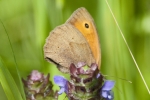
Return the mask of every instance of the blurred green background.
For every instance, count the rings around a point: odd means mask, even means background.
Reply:
[[[144,85],[140,76],[130,55],[117,27],[109,10],[106,4],[105,0],[47,0],[0,0],[0,18],[4,24],[7,31],[10,37],[11,42],[13,47],[17,62],[19,71],[21,75],[24,79],[34,68],[44,73],[51,73],[51,81],[54,75],[63,74],[58,71],[54,65],[50,64],[43,59],[43,47],[46,38],[49,34],[49,32],[57,26],[64,23],[77,8],[81,7],[85,7],[90,13],[93,17],[95,21],[99,35],[102,53],[102,59],[101,72],[106,75],[115,76],[113,77],[107,77],[107,79],[115,80],[116,82],[115,89],[114,87],[115,100],[150,100],[150,96]],[[150,0],[110,0],[108,1],[115,16],[123,32],[131,50],[149,87],[150,87],[150,67],[149,63],[150,59]],[[5,64],[8,68],[17,84],[19,82],[16,78],[15,64],[12,53],[6,33],[4,28],[0,22],[0,54]],[[7,100],[6,96],[1,86],[0,87],[0,100]],[[126,79],[132,81],[132,84],[117,78],[114,78],[118,77]],[[55,89],[59,89],[57,85]],[[63,97],[59,99],[63,100]]]

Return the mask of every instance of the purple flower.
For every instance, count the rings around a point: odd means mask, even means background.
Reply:
[[[96,77],[97,78],[98,78],[102,75],[98,73]]]
[[[41,80],[41,79],[43,76],[43,74],[42,74],[36,70],[33,70],[31,73],[30,78],[31,80],[36,81]]]
[[[101,94],[101,96],[107,100],[113,100],[114,96],[112,91],[111,90],[114,86],[115,82],[113,81],[108,80],[106,81],[105,81],[102,87]]]
[[[67,82],[68,82],[64,77],[60,76],[54,76],[54,80],[55,84],[56,84],[60,87],[60,91],[58,93],[59,95],[63,93],[64,92],[68,93],[68,91]]]

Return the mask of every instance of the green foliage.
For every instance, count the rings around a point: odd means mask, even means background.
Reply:
[[[8,100],[23,100],[23,97],[22,99],[21,95],[20,91],[19,91],[17,86],[15,82],[14,81],[14,80],[8,70],[7,67],[6,68],[2,62],[1,57],[0,59],[0,82],[6,95]]]
[[[101,73],[108,75],[123,78],[132,81],[132,84],[128,83],[117,78],[111,77],[105,77],[109,79],[116,80],[116,87],[114,90],[115,100],[142,100],[144,96],[144,100],[149,100],[150,97],[145,87],[139,74],[123,40],[110,12],[104,0],[90,0],[92,1],[84,0],[14,0],[0,0],[0,18],[4,24],[7,31],[10,37],[10,41],[11,41],[18,66],[18,69],[22,77],[26,77],[31,71],[31,70],[36,69],[45,73],[51,72],[51,81],[54,75],[61,74],[54,65],[50,64],[43,59],[43,46],[46,38],[51,30],[55,28],[58,25],[63,24],[72,13],[75,10],[80,7],[85,7],[90,13],[93,17],[95,21],[99,35],[102,53],[101,52],[102,58]],[[111,8],[126,38],[130,48],[133,53],[136,60],[142,72],[147,84],[150,84],[149,72],[150,46],[150,22],[150,15],[149,0],[108,0]],[[16,66],[13,57],[7,36],[4,28],[0,22],[0,55],[15,81],[18,86],[19,82],[15,67]],[[0,88],[0,96],[0,100],[7,100],[6,95],[10,94],[1,95],[4,94],[3,86],[1,82],[2,88]],[[63,96],[60,100],[64,100]],[[57,86],[55,89],[59,89]]]

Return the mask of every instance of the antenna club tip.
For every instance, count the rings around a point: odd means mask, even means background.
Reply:
[[[128,81],[128,82],[132,84],[132,81]]]

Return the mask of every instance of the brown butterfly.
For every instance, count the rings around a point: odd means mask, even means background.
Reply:
[[[49,62],[51,62],[57,65],[58,69],[62,72],[67,73],[69,72],[69,68],[71,63],[77,64],[79,62],[83,62],[90,66],[93,63],[95,63],[99,65],[99,69],[100,68],[101,60],[101,54],[98,36],[95,24],[93,19],[86,9],[82,7],[76,10],[65,23],[61,25],[56,27],[55,29],[51,31],[49,36],[47,37],[46,42],[44,46],[44,53],[45,59]]]

